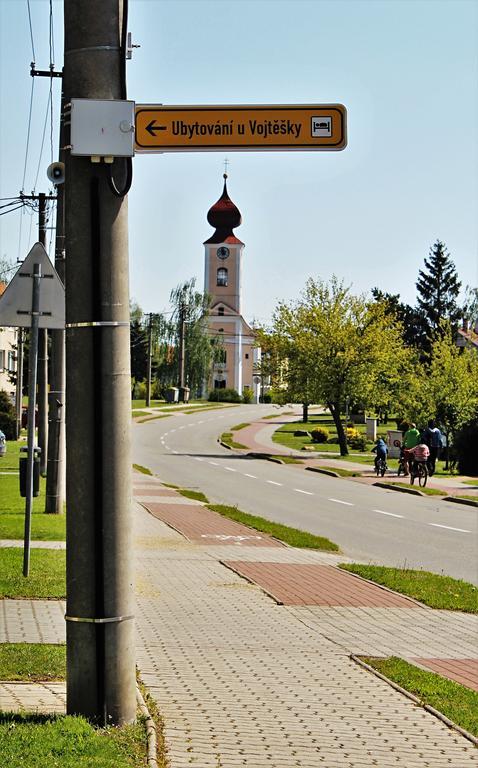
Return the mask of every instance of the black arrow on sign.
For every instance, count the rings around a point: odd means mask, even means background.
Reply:
[[[156,132],[159,131],[166,130],[167,126],[155,125],[155,119],[154,119],[147,125],[145,130],[149,132],[149,134],[155,138]]]

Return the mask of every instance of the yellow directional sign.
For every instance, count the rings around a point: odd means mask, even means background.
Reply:
[[[327,151],[344,149],[347,143],[346,126],[346,109],[342,104],[322,105],[273,105],[265,106],[245,105],[201,106],[137,105],[135,109],[135,151],[144,153],[187,151],[211,151],[318,150]]]

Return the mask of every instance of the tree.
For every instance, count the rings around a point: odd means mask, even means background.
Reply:
[[[360,403],[365,407],[375,407],[394,382],[398,394],[403,371],[410,363],[410,352],[404,345],[401,337],[402,329],[395,317],[385,311],[383,304],[366,301],[363,296],[355,296],[335,277],[328,283],[309,279],[299,300],[288,304],[281,302],[274,313],[272,334],[275,338],[275,348],[281,359],[287,360],[286,375],[290,399],[321,403],[328,407],[335,423],[342,456],[348,453],[345,431],[341,419],[347,400]]]
[[[372,295],[375,301],[383,303],[386,312],[393,315],[402,325],[403,331],[402,336],[404,342],[407,346],[422,349],[426,342],[426,325],[424,319],[423,313],[410,305],[400,301],[400,294],[383,293],[378,287],[372,289]]]
[[[195,277],[179,285],[171,292],[170,301],[174,308],[173,312],[171,329],[171,340],[173,352],[172,361],[177,373],[179,369],[179,355],[181,328],[181,317],[185,320],[185,381],[192,390],[202,390],[203,384],[209,377],[211,368],[216,352],[220,345],[218,339],[210,333],[208,321],[208,313],[210,305],[210,298],[207,294],[197,291]]]
[[[475,351],[468,349],[460,349],[455,345],[454,337],[449,324],[442,324],[441,337],[436,339],[432,346],[429,371],[422,389],[423,402],[428,409],[428,413],[422,415],[423,421],[427,418],[435,418],[442,428],[447,438],[447,444],[453,443],[459,430],[469,421],[478,415],[478,357]]]
[[[461,313],[457,300],[461,285],[454,265],[444,243],[437,239],[430,251],[430,258],[424,260],[425,269],[419,271],[419,275],[416,286],[418,292],[417,303],[417,308],[424,318],[425,330],[427,339],[424,346],[425,351],[429,352],[432,341],[435,337],[441,335],[442,329],[441,320],[447,320],[455,332]]]

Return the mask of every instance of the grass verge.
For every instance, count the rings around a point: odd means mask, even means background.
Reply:
[[[384,659],[361,657],[363,661],[397,684],[417,697],[422,703],[431,706],[439,711],[453,722],[478,737],[478,693],[462,685],[430,671],[426,671],[396,657]]]
[[[320,466],[317,468],[323,470],[332,471],[341,477],[360,477],[362,473],[360,472],[343,469],[339,467],[333,466]]]
[[[66,645],[20,643],[13,644],[4,643],[0,645],[0,680],[9,681],[26,681],[30,682],[45,681],[58,681],[66,679]]]
[[[24,533],[25,507],[25,499],[20,496],[18,475],[2,475],[0,485],[0,539],[23,539]],[[33,540],[65,540],[66,534],[66,515],[45,514],[45,479],[41,478],[39,496],[33,499],[32,510],[31,535]]]
[[[232,432],[224,432],[221,436],[220,441],[231,448],[241,449],[245,449],[248,447],[240,443],[234,441],[232,436]]]
[[[404,487],[408,489],[414,489],[419,491],[426,495],[431,496],[445,496],[445,491],[433,488],[424,487],[420,487],[417,481],[413,486],[409,483],[394,482],[393,485],[400,487]],[[379,479],[386,482],[389,482],[385,476],[384,478]]]
[[[384,566],[366,565],[352,563],[350,564],[339,564],[340,568],[363,577],[369,580],[415,599],[433,608],[460,611],[471,613],[478,613],[478,588],[470,583],[447,576],[419,570],[393,568]]]
[[[30,574],[28,578],[24,577],[22,572],[23,566],[23,549],[16,548],[0,548],[0,598],[9,598],[13,599],[22,598],[64,599],[66,594],[65,573],[65,561],[66,555],[65,551],[32,549],[30,555]]]
[[[151,476],[153,474],[150,469],[138,464],[133,463],[133,468],[137,471],[143,474]]]
[[[271,455],[271,458],[278,459],[279,459],[285,464],[303,464],[303,461],[287,455]]]
[[[233,426],[229,429],[232,431],[237,431],[245,428],[251,425],[248,423],[240,423],[240,424]]]
[[[178,493],[187,498],[192,499],[206,504],[210,501],[208,499],[202,492],[191,489],[182,489],[178,489]]]
[[[339,551],[338,545],[324,537],[319,536],[297,529],[277,523],[273,522],[261,517],[248,514],[241,511],[236,507],[224,505],[212,504],[207,504],[208,508],[228,518],[262,532],[269,534],[275,538],[295,547],[317,549],[329,551]]]
[[[17,768],[22,765],[32,768],[90,768],[94,765],[104,768],[130,768],[146,766],[145,729],[143,716],[139,717],[136,724],[115,728],[111,727],[102,729],[95,728],[82,717],[31,714],[1,713],[0,718],[0,755],[2,762],[2,768]]]

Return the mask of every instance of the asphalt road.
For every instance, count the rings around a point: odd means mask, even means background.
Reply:
[[[133,461],[150,469],[164,481],[203,491],[211,502],[236,505],[243,511],[325,536],[338,544],[345,555],[363,561],[401,567],[421,568],[453,576],[478,584],[478,509],[429,497],[417,497],[305,471],[299,466],[281,465],[237,455],[219,445],[216,438],[231,426],[244,422],[250,422],[273,411],[270,407],[253,405],[202,413],[176,414],[167,418],[133,426]]]

